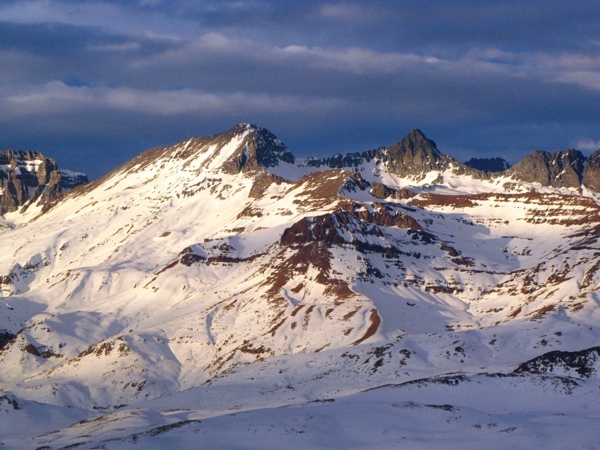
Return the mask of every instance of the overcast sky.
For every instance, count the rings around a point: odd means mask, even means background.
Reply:
[[[149,147],[167,145],[190,137],[220,133],[243,121],[270,129],[298,156],[320,155],[363,150],[394,143],[416,127],[437,143],[439,149],[463,161],[470,157],[501,156],[513,164],[535,148],[548,151],[574,147],[587,154],[600,148],[600,0],[542,1],[512,0],[394,1],[309,1],[257,0],[240,1],[152,0],[93,1],[73,0],[1,0],[0,5],[0,149],[39,150],[56,159],[61,167],[83,171],[95,179]]]

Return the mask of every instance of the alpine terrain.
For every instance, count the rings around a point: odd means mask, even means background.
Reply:
[[[0,448],[283,448],[377,448],[557,448],[599,448],[600,434],[600,150],[588,157],[576,150],[534,152],[512,167],[500,159],[460,162],[438,150],[435,143],[416,129],[394,145],[326,158],[296,158],[271,131],[243,123],[226,132],[147,151],[91,184],[82,174],[59,170],[55,162],[39,153],[0,151]]]

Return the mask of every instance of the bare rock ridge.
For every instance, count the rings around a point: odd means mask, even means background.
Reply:
[[[500,176],[508,176],[514,179],[531,183],[539,183],[543,186],[577,188],[583,185],[596,190],[600,190],[600,149],[587,159],[580,151],[572,149],[550,152],[536,150],[512,167],[503,158],[472,158],[464,164],[439,151],[434,141],[428,139],[420,130],[415,129],[397,143],[390,146],[365,151],[361,153],[337,154],[329,158],[308,158],[307,164],[314,167],[347,168],[357,168],[366,162],[373,160],[378,164],[382,164],[386,170],[402,177],[418,177],[427,172],[451,170],[458,175],[466,175],[478,179],[488,179]]]
[[[448,163],[455,161],[450,157],[439,152],[434,141],[428,139],[420,130],[414,129],[399,142],[391,146],[368,150],[361,153],[350,153],[345,155],[337,154],[330,158],[309,158],[308,165],[318,167],[324,166],[332,168],[357,167],[364,162],[373,160],[383,163],[388,170],[401,176],[411,175],[418,171],[442,170],[448,167]]]
[[[324,242],[328,244],[357,244],[356,235],[373,235],[380,236],[384,233],[377,227],[382,226],[389,227],[393,226],[414,231],[422,231],[420,224],[411,216],[395,211],[391,212],[382,204],[374,204],[372,213],[358,203],[349,202],[344,204],[335,212],[315,217],[305,217],[284,231],[280,240],[281,245],[303,244],[313,241]],[[344,233],[350,229],[353,233]]]
[[[578,188],[583,185],[595,190],[600,190],[600,150],[587,158],[580,152],[572,149],[553,152],[535,151],[513,167],[501,158],[471,159],[464,164],[439,151],[434,141],[429,139],[419,130],[415,129],[398,142],[390,146],[343,155],[339,153],[327,158],[306,158],[305,165],[312,167],[345,168],[359,168],[372,161],[389,172],[402,177],[423,178],[425,173],[450,171],[459,176],[465,175],[478,179],[489,179],[500,176],[507,176],[520,181],[539,183],[543,186]],[[179,143],[167,147],[150,149],[118,169],[140,170],[148,164],[166,157],[192,159],[198,150],[212,148],[213,154],[206,157],[206,162],[221,160],[220,169],[226,174],[251,173],[277,166],[281,163],[294,164],[297,160],[281,140],[268,130],[251,124],[240,124],[225,132],[205,137],[192,138],[183,146]],[[18,152],[6,150],[0,153],[0,215],[41,201],[46,210],[66,192],[77,186],[88,183],[87,177],[83,174],[60,170],[55,161],[38,152]],[[372,189],[374,195],[380,198],[399,195],[403,197],[407,193],[389,192],[379,192],[386,187],[375,183]],[[225,159],[218,159],[219,152],[235,141],[235,149],[227,154]]]
[[[356,168],[367,162],[374,160],[376,164],[381,165],[388,171],[402,177],[421,177],[426,173],[433,171],[444,171],[450,169],[460,175],[469,175],[479,179],[487,179],[487,174],[483,171],[472,168],[459,162],[450,156],[444,154],[439,151],[434,141],[429,139],[419,130],[413,130],[400,141],[390,146],[367,150],[361,153],[352,153],[345,155],[337,154],[330,158],[310,158],[306,161],[309,166],[320,167],[324,166],[334,168]]]
[[[0,185],[1,189],[0,198],[0,214],[4,214],[32,204],[37,201],[47,207],[60,198],[63,193],[77,186],[89,182],[84,174],[60,170],[54,160],[45,156],[41,152],[4,150],[0,152]]]
[[[543,186],[562,187],[580,187],[583,181],[583,177],[585,162],[585,158],[582,153],[576,150],[571,149],[562,151],[552,152],[535,151],[529,155],[522,161],[518,163],[506,172],[515,178],[527,182],[535,182],[539,183]]]

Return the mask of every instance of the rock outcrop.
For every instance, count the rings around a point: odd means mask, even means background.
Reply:
[[[35,202],[39,202],[48,207],[61,197],[63,193],[78,185],[88,183],[87,177],[82,174],[65,171],[60,171],[55,161],[39,152],[5,150],[0,152],[0,215],[31,205]]]
[[[395,211],[391,212],[385,205],[374,203],[371,211],[358,203],[348,202],[341,205],[335,212],[314,217],[305,217],[288,228],[284,230],[280,240],[280,245],[304,244],[313,241],[324,242],[329,245],[336,244],[356,243],[359,235],[382,235],[379,226],[404,228],[415,231],[422,231],[421,225],[411,216]]]
[[[579,378],[588,378],[597,376],[600,365],[600,347],[594,347],[579,351],[554,351],[546,353],[522,364],[513,373],[554,374]]]
[[[570,187],[577,188],[581,186],[583,179],[583,175],[585,163],[585,158],[582,153],[576,150],[571,149],[567,150],[553,152],[535,151],[528,156],[509,170],[508,174],[513,176],[517,180],[534,183],[539,183],[543,186],[560,187]]]
[[[583,175],[583,184],[587,187],[595,190],[600,192],[600,149],[591,155],[590,156],[587,161]]]

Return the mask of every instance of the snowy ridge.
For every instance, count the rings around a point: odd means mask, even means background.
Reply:
[[[429,449],[448,441],[476,448],[498,439],[503,445],[539,446],[537,416],[551,422],[544,398],[551,396],[554,413],[568,414],[585,404],[588,409],[555,439],[574,437],[583,445],[596,441],[598,407],[584,398],[598,386],[597,352],[578,357],[569,354],[595,348],[599,341],[600,211],[597,191],[581,186],[547,186],[503,173],[492,177],[471,169],[438,152],[434,143],[415,131],[394,147],[356,159],[350,169],[295,158],[271,132],[245,123],[223,133],[149,150],[103,178],[74,191],[50,209],[6,214],[0,249],[0,367],[0,440],[11,448],[81,444],[85,447],[126,448],[139,440],[146,446],[186,446],[198,432],[210,443],[239,419],[230,414],[245,410],[244,420],[269,438],[265,441],[248,441],[252,447],[275,447],[281,436],[294,436],[296,446],[399,445],[409,428],[385,420],[391,410],[407,420],[449,420],[451,424],[429,442]],[[498,398],[530,391],[530,410],[516,400],[511,405],[464,399],[468,393],[499,391]],[[380,425],[370,428],[353,422],[351,411],[368,401]],[[340,428],[339,440],[331,440],[312,426],[308,416],[323,416]],[[225,438],[222,445],[235,445],[248,436],[243,433]],[[418,426],[407,442],[416,443],[428,430]],[[267,422],[278,423],[281,431],[267,432]],[[38,420],[45,413],[54,415],[55,421]],[[352,430],[365,429],[361,439]],[[414,162],[420,169],[407,173]],[[18,421],[28,427],[10,427]],[[507,414],[520,411],[519,419]],[[291,425],[300,416],[302,425]]]

